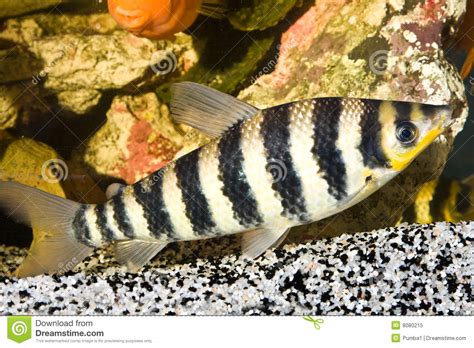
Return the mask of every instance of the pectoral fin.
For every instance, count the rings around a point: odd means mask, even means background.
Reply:
[[[136,240],[126,240],[122,241],[115,242],[115,253],[117,261],[121,264],[126,266],[130,272],[136,272],[146,264],[167,245],[167,243],[150,241]]]
[[[256,258],[266,251],[268,249],[273,247],[277,247],[286,237],[289,231],[289,228],[283,228],[279,229],[259,229],[247,232],[243,234],[242,239],[242,252],[244,257],[252,259]]]

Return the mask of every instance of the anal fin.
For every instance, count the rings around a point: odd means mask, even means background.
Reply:
[[[278,229],[259,229],[250,231],[243,234],[242,239],[242,251],[244,258],[248,258],[253,259],[258,257],[268,249],[273,247],[277,247],[286,237],[289,231],[289,228],[282,228]]]
[[[166,242],[135,240],[123,240],[115,243],[115,253],[117,261],[121,264],[126,266],[130,272],[136,272],[146,264],[168,244]]]

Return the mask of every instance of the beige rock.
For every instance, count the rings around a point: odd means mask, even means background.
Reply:
[[[160,103],[153,92],[137,96],[120,96],[115,98],[107,115],[107,121],[101,129],[89,139],[83,152],[77,155],[89,166],[93,168],[98,174],[125,180],[128,183],[133,183],[158,169],[172,159],[174,155],[183,144],[184,132],[171,121],[167,106]]]
[[[38,10],[46,9],[52,7],[61,3],[61,0],[22,0],[21,2],[14,0],[0,0],[0,18],[20,15],[23,14]]]

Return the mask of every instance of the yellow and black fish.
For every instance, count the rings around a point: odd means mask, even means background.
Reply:
[[[442,177],[438,179],[430,181],[424,184],[416,196],[415,202],[404,211],[401,221],[406,222],[423,224],[441,221],[455,222],[473,220],[474,218],[474,175],[461,181],[453,180]]]
[[[13,217],[35,228],[35,240],[29,253],[41,264],[27,273],[58,272],[63,264],[74,265],[80,262],[96,247],[115,242],[117,260],[132,270],[138,270],[170,242],[196,240],[241,233],[243,256],[254,258],[282,241],[291,227],[317,221],[347,209],[372,194],[402,171],[452,123],[450,107],[414,103],[348,98],[319,98],[297,101],[261,110],[218,91],[194,83],[186,82],[173,85],[171,111],[175,120],[192,126],[215,138],[210,143],[178,159],[146,178],[132,185],[110,190],[112,197],[104,204],[81,204],[12,182],[0,182],[0,203]]]

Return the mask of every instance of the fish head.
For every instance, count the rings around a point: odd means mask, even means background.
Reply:
[[[108,5],[109,11],[112,16],[121,27],[137,36],[155,39],[171,39],[173,35],[186,29],[195,21],[198,15],[198,11],[202,2],[201,0],[142,0],[138,1],[134,0],[108,0]]]
[[[379,123],[376,145],[380,154],[383,159],[383,165],[378,167],[373,172],[374,175],[378,176],[379,186],[384,184],[403,170],[422,152],[441,134],[452,124],[452,108],[446,105],[434,105],[417,103],[390,101],[382,101],[379,106],[378,113],[378,125]]]
[[[140,33],[147,25],[152,18],[154,13],[157,11],[157,7],[164,7],[162,1],[146,0],[139,1],[127,0],[108,0],[108,5],[109,11],[112,16],[121,27],[133,33]],[[166,4],[168,1],[164,1]]]

